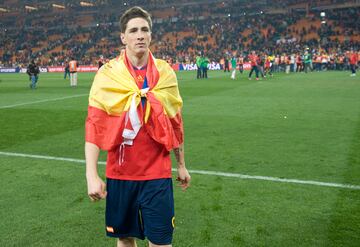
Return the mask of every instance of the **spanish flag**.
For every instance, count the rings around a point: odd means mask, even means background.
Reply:
[[[88,115],[86,121],[86,133],[85,138],[87,142],[93,143],[103,150],[109,150],[126,145],[131,145],[141,127],[144,127],[152,139],[161,144],[169,151],[183,143],[183,127],[181,114],[182,100],[179,93],[176,75],[172,69],[165,61],[154,58],[149,50],[146,76],[147,84],[147,88],[140,89],[135,80],[136,76],[133,67],[128,60],[126,54],[112,60],[100,68],[95,77],[90,92],[89,98]],[[146,98],[145,112],[142,114],[139,110],[142,98]],[[119,164],[121,164],[122,157],[119,157]],[[119,156],[125,155],[120,151]]]

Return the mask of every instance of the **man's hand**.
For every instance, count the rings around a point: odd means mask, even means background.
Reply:
[[[178,169],[178,176],[176,180],[179,181],[180,185],[181,188],[182,186],[182,190],[185,191],[190,185],[191,177],[188,171],[185,166],[179,166]]]
[[[106,185],[103,180],[99,177],[98,176],[94,176],[92,177],[87,177],[88,196],[89,196],[92,201],[97,201],[106,198],[107,193],[106,190]]]

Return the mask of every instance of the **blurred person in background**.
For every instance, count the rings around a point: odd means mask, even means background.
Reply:
[[[310,53],[306,50],[304,54],[304,69],[305,73],[309,73],[307,72],[311,71],[312,67],[312,59]]]
[[[238,64],[239,62],[239,70],[242,75],[244,68],[244,66],[243,68],[244,62],[244,58],[243,54],[240,54],[238,61],[239,59]]]
[[[232,68],[231,79],[235,80],[236,77],[236,73],[237,61],[235,56],[234,55],[231,59],[231,64]]]
[[[99,69],[103,66],[104,62],[104,58],[103,55],[100,55],[100,57],[98,61],[98,69]]]
[[[249,73],[248,78],[249,80],[253,79],[250,77],[252,77],[252,73],[255,71],[256,76],[256,80],[259,80],[259,75],[258,64],[259,58],[256,53],[255,51],[252,51],[250,55],[248,55],[248,58],[251,65],[251,69]]]
[[[30,88],[32,89],[36,89],[38,80],[38,76],[40,72],[40,70],[38,66],[36,64],[34,60],[32,60],[28,66],[27,69],[27,73],[29,76],[31,81]]]
[[[70,79],[70,86],[72,87],[76,87],[77,85],[77,68],[78,64],[76,60],[73,57],[72,59],[69,63]]]
[[[68,61],[65,61],[64,75],[64,79],[68,78],[66,77],[69,76],[70,78],[70,74],[69,63]]]
[[[351,72],[351,76],[356,76],[356,70],[358,62],[358,54],[353,50],[352,50],[349,55],[349,61]]]
[[[225,55],[224,60],[224,72],[230,72],[229,66],[229,62],[228,55]]]
[[[207,79],[208,77],[207,73],[208,69],[208,64],[209,66],[210,61],[203,53],[202,56],[201,66],[202,72],[202,78],[206,78]]]
[[[201,79],[202,77],[202,67],[201,69],[202,59],[201,53],[200,51],[197,57],[196,55],[197,74],[197,79]]]

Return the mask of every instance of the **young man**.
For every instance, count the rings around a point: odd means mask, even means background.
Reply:
[[[182,100],[179,94],[176,75],[170,66],[163,60],[155,59],[149,50],[151,39],[152,22],[149,13],[139,7],[133,7],[125,12],[120,19],[121,41],[126,46],[124,54],[101,67],[97,73],[91,89],[89,99],[88,116],[86,122],[86,141],[85,145],[86,165],[86,174],[89,197],[95,201],[106,198],[106,231],[108,236],[118,238],[117,247],[136,246],[135,238],[143,239],[148,238],[150,247],[161,246],[171,246],[174,223],[174,209],[171,167],[170,150],[174,150],[177,162],[178,180],[184,191],[190,184],[190,176],[185,166],[183,132],[183,127],[181,114]],[[102,180],[97,173],[97,163],[100,149],[108,151],[106,170],[107,185]]]

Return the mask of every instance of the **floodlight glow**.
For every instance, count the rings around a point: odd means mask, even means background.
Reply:
[[[38,8],[26,5],[25,8],[25,9],[30,10],[37,10]]]
[[[52,4],[52,7],[61,9],[65,9],[65,6],[63,5],[56,4]]]
[[[94,4],[89,2],[85,2],[81,1],[80,4],[81,6],[88,7],[94,6]]]
[[[320,15],[321,17],[325,17],[326,15],[326,13],[325,12],[321,12]]]

